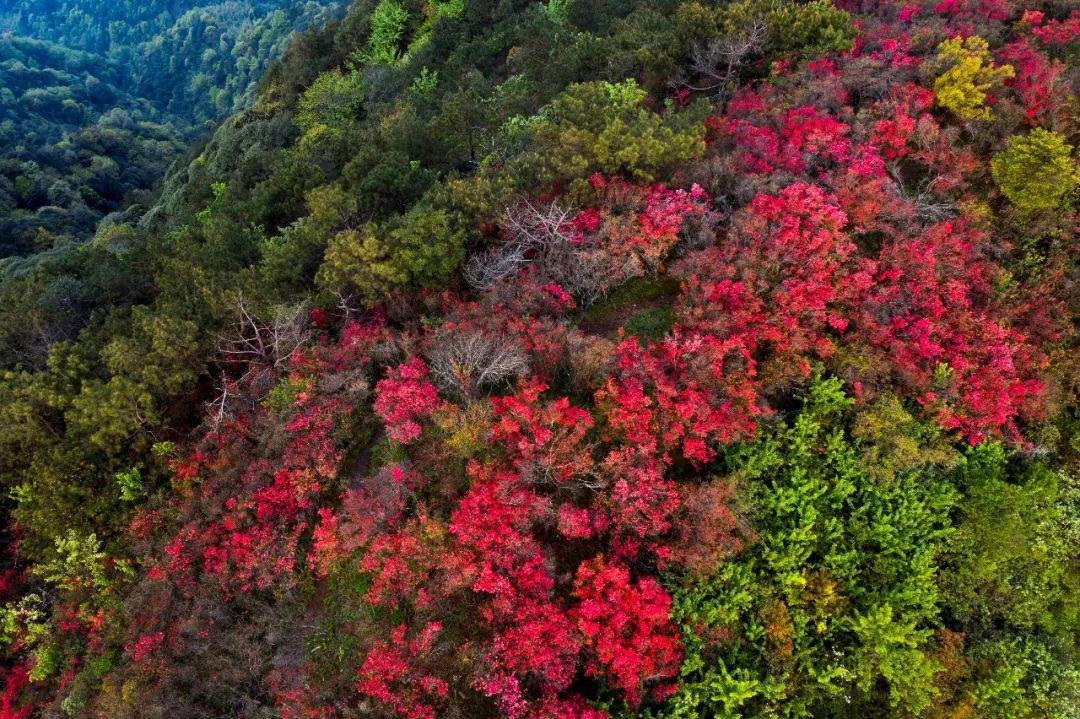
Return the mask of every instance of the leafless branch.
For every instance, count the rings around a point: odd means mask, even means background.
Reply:
[[[529,202],[525,202],[505,211],[503,226],[507,240],[501,245],[473,256],[464,265],[463,274],[470,286],[479,291],[486,290],[499,280],[514,276],[526,265],[537,257],[544,254],[553,246],[567,243],[569,236],[566,224],[571,212],[554,203],[538,207]]]
[[[238,295],[234,304],[234,319],[228,331],[218,335],[218,350],[222,356],[232,361],[244,362],[252,366],[259,365],[277,372],[285,368],[297,350],[310,339],[306,304],[302,303],[278,309],[269,321],[261,320],[255,315],[242,295]]]
[[[692,82],[678,82],[680,86],[696,91],[716,91],[716,95],[726,95],[734,85],[737,73],[747,58],[760,51],[765,40],[766,30],[764,21],[760,18],[754,18],[749,25],[739,31],[714,38],[706,42],[696,42],[691,49],[691,68],[696,79]]]
[[[528,359],[524,350],[518,342],[501,334],[486,332],[478,328],[468,328],[460,330],[450,330],[437,334],[427,354],[433,377],[444,391],[457,393],[465,398],[484,388],[492,388],[524,375],[528,370]]]

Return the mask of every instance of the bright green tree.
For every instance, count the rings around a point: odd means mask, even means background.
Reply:
[[[1052,209],[1059,206],[1063,198],[1077,187],[1078,175],[1076,164],[1072,157],[1072,148],[1060,134],[1041,128],[1034,128],[1029,134],[1012,136],[1006,141],[1005,148],[991,159],[992,176],[1004,195],[1024,213]]]
[[[409,17],[409,13],[405,6],[394,0],[380,0],[371,17],[371,25],[368,46],[363,58],[372,62],[384,64],[392,64],[399,58],[399,45],[404,34]]]
[[[935,583],[939,552],[949,529],[949,514],[956,497],[950,483],[927,468],[904,468],[899,459],[889,459],[883,466],[898,469],[887,476],[869,471],[860,460],[861,447],[844,428],[852,405],[836,379],[815,383],[793,423],[763,432],[758,439],[729,453],[733,478],[755,493],[756,508],[750,520],[759,540],[708,578],[678,580],[673,613],[682,622],[687,650],[682,683],[670,706],[670,717],[827,716],[867,716],[872,707],[887,705],[906,714],[916,714],[931,705],[935,693],[931,633],[938,620],[939,595]]]
[[[360,117],[365,92],[360,72],[334,69],[319,75],[312,83],[300,98],[295,119],[298,126],[305,132],[309,132],[320,125],[324,125],[334,130],[343,130]]]

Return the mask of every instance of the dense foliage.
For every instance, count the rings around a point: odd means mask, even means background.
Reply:
[[[145,2],[88,0],[17,0],[10,9],[0,11],[0,27],[17,36],[26,36],[96,56],[94,61],[114,63],[123,67],[122,82],[132,95],[150,101],[157,109],[197,122],[216,120],[249,104],[258,82],[270,61],[282,53],[293,33],[334,17],[340,4],[334,0],[251,0],[217,3],[206,0],[182,0]]]
[[[270,61],[280,55],[296,30],[324,22],[338,13],[339,2],[265,2],[191,3],[43,2],[36,0],[0,10],[0,27],[14,33],[0,38],[0,257],[62,252],[65,245],[92,237],[102,216],[145,203],[169,165],[205,125],[251,104],[257,83]],[[23,261],[7,266],[17,274],[27,262]]]
[[[0,38],[0,147],[5,148],[0,163],[0,256],[24,255],[51,250],[64,236],[91,237],[101,216],[139,200],[138,193],[148,193],[182,149],[182,134],[186,121],[168,115],[124,89],[123,69],[117,64],[102,62],[99,58],[27,38]]]
[[[1077,165],[1080,14],[1065,3],[991,0],[813,2],[360,0],[340,20],[299,36],[262,79],[257,99],[174,165],[159,188],[80,245],[43,255],[0,289],[0,481],[9,497],[0,625],[5,664],[0,716],[598,719],[624,717],[1076,717],[1080,706],[1080,424],[1077,406]]]

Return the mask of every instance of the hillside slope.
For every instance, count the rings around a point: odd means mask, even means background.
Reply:
[[[34,0],[0,12],[0,27],[12,32],[0,41],[0,258],[58,251],[70,242],[90,239],[103,216],[145,200],[181,149],[217,121],[252,104],[257,82],[272,59],[279,57],[295,32],[322,24],[341,13],[337,0],[321,2],[129,3],[86,1],[53,3]],[[7,274],[18,271],[34,259],[8,262]]]
[[[199,123],[218,120],[249,105],[256,85],[270,61],[279,56],[294,32],[321,24],[339,14],[341,3],[336,0],[228,0],[222,3],[208,0],[155,0],[148,2],[85,0],[18,0],[10,10],[0,11],[0,27],[15,35],[38,39],[92,54],[123,66],[126,89],[138,97],[150,100],[157,108]]]
[[[1074,717],[1080,702],[1080,424],[1076,357],[1080,13],[1065,3],[835,1],[359,0],[340,20],[297,37],[261,80],[256,100],[174,164],[158,190],[83,245],[46,257],[0,288],[0,476],[11,517],[2,587],[5,672],[0,716],[602,719],[606,717]]]

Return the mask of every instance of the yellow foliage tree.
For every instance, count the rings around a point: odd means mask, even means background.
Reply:
[[[987,91],[1004,80],[1013,77],[1015,72],[1011,65],[996,65],[990,58],[989,46],[983,38],[974,35],[964,39],[958,36],[943,42],[938,45],[935,65],[944,69],[934,82],[934,87],[937,103],[963,119],[974,120],[986,120],[990,118],[990,111],[985,102]]]

